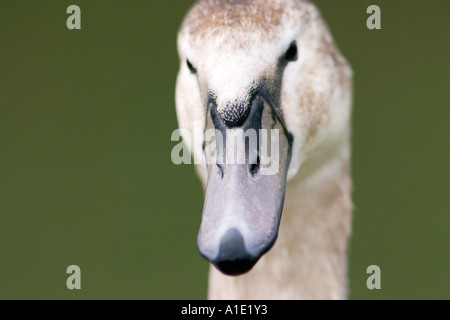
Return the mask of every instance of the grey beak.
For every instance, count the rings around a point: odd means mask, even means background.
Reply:
[[[238,113],[246,119],[233,120],[233,124],[239,123],[241,127],[229,127],[230,122],[221,117],[214,102],[209,102],[206,128],[216,130],[215,139],[212,143],[215,150],[215,160],[208,164],[208,176],[201,224],[197,241],[200,254],[225,274],[238,275],[249,271],[263,254],[271,248],[276,240],[284,201],[287,177],[292,145],[292,136],[287,131],[282,119],[268,102],[257,95],[248,106],[248,111]]]

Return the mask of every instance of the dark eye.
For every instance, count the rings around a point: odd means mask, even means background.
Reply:
[[[186,59],[186,63],[188,68],[192,74],[196,74],[197,72],[197,70],[188,59],[187,61]]]
[[[287,61],[296,61],[298,56],[298,50],[297,46],[296,41],[293,41],[290,45],[284,56]]]

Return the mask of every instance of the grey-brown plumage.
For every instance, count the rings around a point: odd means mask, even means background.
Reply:
[[[334,44],[333,39],[317,8],[309,1],[293,0],[199,0],[186,16],[178,35],[178,47],[181,64],[177,82],[177,112],[180,126],[195,138],[190,146],[193,154],[199,160],[202,156],[203,132],[209,127],[214,128],[214,121],[210,121],[210,97],[214,97],[214,108],[230,130],[239,130],[252,120],[264,129],[279,128],[280,146],[279,171],[272,176],[263,177],[246,165],[198,165],[197,170],[205,186],[205,201],[198,241],[200,253],[219,268],[226,262],[227,270],[210,269],[209,297],[216,299],[344,299],[347,293],[347,243],[351,228],[350,119],[352,92],[352,71]],[[250,119],[255,95],[259,102],[254,105],[263,110],[260,122]],[[231,277],[223,274],[234,270],[247,273]],[[298,48],[296,55],[288,54],[294,42]],[[186,60],[195,66],[196,74],[189,71]],[[277,212],[281,207],[282,215]]]

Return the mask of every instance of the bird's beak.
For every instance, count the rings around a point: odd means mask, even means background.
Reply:
[[[204,151],[208,169],[208,176],[201,225],[197,240],[200,253],[224,273],[230,275],[238,275],[249,271],[263,254],[273,246],[277,237],[285,195],[286,182],[292,147],[292,136],[286,129],[282,116],[263,97],[257,96],[252,101],[245,119],[239,127],[228,127],[226,122],[221,117],[214,102],[208,102],[205,136]]]

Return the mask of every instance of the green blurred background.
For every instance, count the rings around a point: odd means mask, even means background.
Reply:
[[[177,128],[174,100],[175,79],[177,71],[176,34],[183,17],[193,2],[184,0],[108,1],[22,1],[2,0],[0,4],[0,299],[206,299],[208,265],[197,252],[196,241],[203,200],[202,189],[192,166],[175,166],[170,159],[172,131]],[[316,0],[340,48],[354,69],[355,90],[353,128],[354,226],[350,250],[350,299],[389,299],[450,298],[449,107],[450,1],[439,0],[427,1],[398,0],[394,1]],[[69,291],[66,287],[66,267],[73,264],[80,265],[82,273],[82,290]],[[66,8],[71,4],[80,5],[82,13],[82,30],[69,31],[66,27]],[[371,31],[366,28],[366,7],[377,3],[382,9],[382,29]],[[373,263],[381,267],[382,290],[371,291],[366,288],[366,268]]]

